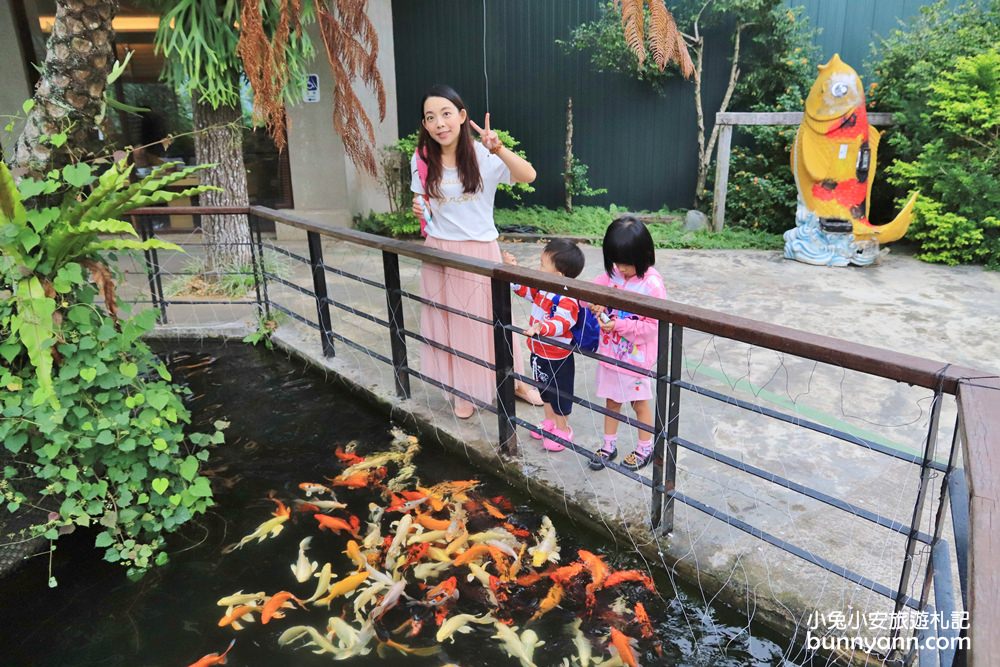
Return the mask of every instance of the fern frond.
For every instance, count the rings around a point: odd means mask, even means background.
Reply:
[[[622,23],[625,41],[628,46],[636,56],[640,67],[644,64],[646,53],[644,43],[644,0],[621,0]]]
[[[650,12],[649,44],[653,59],[661,72],[669,61],[675,44],[673,33],[677,31],[676,27],[669,12],[665,6],[663,0],[647,0]]]

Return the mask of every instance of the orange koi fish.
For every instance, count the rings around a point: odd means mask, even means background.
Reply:
[[[536,571],[532,571],[520,576],[516,580],[517,584],[524,587],[528,587],[533,585],[542,579],[542,574]]]
[[[333,491],[328,487],[322,484],[311,482],[303,482],[298,485],[299,489],[305,492],[306,496],[310,497],[315,494],[320,494],[322,493],[329,494]]]
[[[215,665],[225,665],[227,662],[227,655],[233,647],[235,643],[235,638],[229,644],[226,650],[220,654],[218,653],[211,653],[204,656],[195,662],[190,664],[188,667],[211,667]]]
[[[360,521],[356,516],[351,515],[348,521],[338,517],[334,517],[324,514],[318,513],[313,515],[319,525],[320,531],[325,529],[339,534],[342,531],[346,531],[356,538],[359,538]]]
[[[481,505],[491,516],[500,520],[505,520],[507,517],[507,515],[494,505],[486,500],[481,501]]]
[[[350,540],[347,544],[346,548],[344,552],[359,569],[364,569],[368,562],[367,558],[365,557],[356,541]]]
[[[267,624],[273,618],[283,618],[285,614],[280,609],[287,604],[287,606],[292,607],[290,600],[297,602],[304,610],[306,608],[302,601],[295,597],[292,593],[285,591],[280,591],[269,598],[261,610],[261,624]]]
[[[595,592],[601,588],[609,573],[609,569],[601,557],[585,550],[580,550],[577,552],[591,576],[591,583],[586,586],[586,597],[588,605],[592,607],[596,604]]]
[[[483,544],[475,544],[460,554],[454,559],[452,564],[457,567],[464,565],[475,560],[481,559],[490,553],[490,546]]]
[[[269,494],[268,499],[276,504],[276,509],[272,513],[273,516],[278,517],[290,517],[291,511],[281,500]]]
[[[321,511],[321,508],[316,504],[296,499],[296,511],[303,512],[311,512],[315,513]]]
[[[457,578],[452,576],[429,589],[425,597],[427,603],[437,606],[459,597],[459,593],[457,589]]]
[[[578,561],[568,565],[560,567],[552,572],[549,576],[553,581],[566,587],[584,571],[585,567],[583,562]]]
[[[654,648],[658,656],[662,657],[663,653],[663,648],[661,642],[655,638],[655,632],[650,619],[642,603],[637,601],[634,610],[637,623],[642,637],[647,640],[654,639]]]
[[[360,456],[352,452],[346,452],[342,446],[337,446],[334,453],[337,458],[343,463],[348,466],[350,466],[364,461],[365,457]]]
[[[253,612],[260,611],[261,607],[253,605],[242,605],[234,608],[220,619],[218,623],[218,627],[225,627],[231,624],[237,631],[243,629],[239,622],[245,617],[249,617],[246,621],[253,622]]]
[[[617,652],[619,657],[623,663],[629,667],[638,667],[638,662],[631,644],[631,639],[616,629],[612,627],[610,631],[610,642],[612,646]]]
[[[416,522],[420,525],[429,530],[436,530],[447,531],[451,524],[451,520],[441,519],[436,519],[424,513],[417,513],[416,518]]]
[[[625,582],[636,582],[640,583],[651,592],[655,594],[656,592],[655,586],[651,578],[645,573],[635,570],[626,570],[624,571],[618,571],[611,574],[605,579],[601,587],[606,588],[612,587]]]
[[[564,595],[564,589],[557,583],[553,583],[545,597],[539,604],[538,611],[530,618],[528,622],[532,622],[559,605]]]

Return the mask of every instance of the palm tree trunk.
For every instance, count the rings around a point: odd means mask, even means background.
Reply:
[[[194,125],[196,132],[196,159],[199,164],[217,164],[215,168],[206,172],[203,182],[219,187],[222,191],[202,193],[199,204],[206,206],[248,207],[247,183],[243,152],[241,111],[238,107],[220,106],[216,110],[206,103],[194,102]],[[205,270],[209,277],[213,273],[251,265],[250,243],[251,239],[246,215],[202,215],[202,228],[207,250]]]
[[[108,75],[115,60],[112,21],[118,10],[119,0],[57,0],[53,29],[48,42],[40,80],[34,96],[35,105],[28,113],[24,129],[17,141],[10,157],[10,167],[21,171],[22,175],[38,176],[70,163],[70,148],[79,155],[99,146],[95,120],[102,116],[105,109],[104,96]],[[66,133],[66,141],[58,146],[42,138]]]

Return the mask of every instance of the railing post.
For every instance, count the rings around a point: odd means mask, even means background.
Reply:
[[[673,530],[674,499],[671,495],[676,486],[677,454],[676,438],[678,433],[680,402],[680,389],[677,384],[682,373],[683,328],[660,321],[658,331],[657,381],[655,414],[656,428],[654,447],[652,528],[665,535]],[[662,485],[663,492],[657,490]]]
[[[512,333],[509,328],[512,321],[511,289],[509,283],[491,277],[492,311],[494,326],[494,352],[496,373],[498,425],[499,429],[499,447],[502,452],[513,455],[517,452],[516,436],[512,420],[515,416],[515,402],[513,368],[513,346]]]
[[[251,213],[247,215],[248,228],[250,243],[251,264],[253,272],[257,315],[259,320],[264,320],[264,313],[262,295],[263,263],[262,260],[258,260],[259,256],[255,247],[254,237],[255,226],[259,225],[254,215]]]
[[[658,323],[658,353],[656,367],[656,392],[654,424],[655,428],[652,479],[651,524],[653,531],[659,528],[665,511],[665,457],[664,446],[667,421],[667,399],[669,388],[669,379],[667,375],[669,371],[669,324],[661,319]]]
[[[318,317],[318,321],[320,328],[322,353],[326,357],[334,357],[335,353],[332,335],[332,326],[329,308],[326,280],[322,251],[321,238],[317,232],[307,231],[308,246]]]
[[[262,296],[264,308],[265,319],[270,320],[271,316],[269,295],[267,281],[265,257],[262,241],[260,220],[255,226],[257,253],[259,258]],[[253,237],[250,241],[253,242]]]
[[[382,251],[384,274],[384,282],[387,302],[390,342],[395,381],[396,395],[406,400],[411,396],[409,380],[407,369],[407,351],[404,333],[404,324],[398,255],[387,250]]]
[[[147,267],[147,274],[153,307],[159,309],[157,320],[158,325],[168,323],[167,314],[167,305],[164,298],[157,252],[155,248],[144,250],[144,255]],[[141,240],[145,241],[154,237],[151,221],[148,216],[138,216],[140,232]],[[132,216],[133,225],[138,217]]]

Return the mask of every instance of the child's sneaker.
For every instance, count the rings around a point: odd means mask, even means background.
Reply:
[[[545,419],[537,425],[538,429],[541,431],[553,432],[555,425],[554,420]],[[532,439],[541,440],[545,437],[542,433],[533,431],[529,431],[529,434]]]
[[[543,438],[543,448],[548,451],[555,452],[563,451],[566,447],[549,438]],[[554,435],[568,441],[572,441],[573,435],[573,431],[571,427],[566,432],[556,428],[554,428],[549,431]]]
[[[590,461],[588,465],[593,470],[600,470],[605,468],[605,461],[616,459],[618,452],[616,444],[612,443],[609,450],[607,442],[596,452],[597,458]]]

